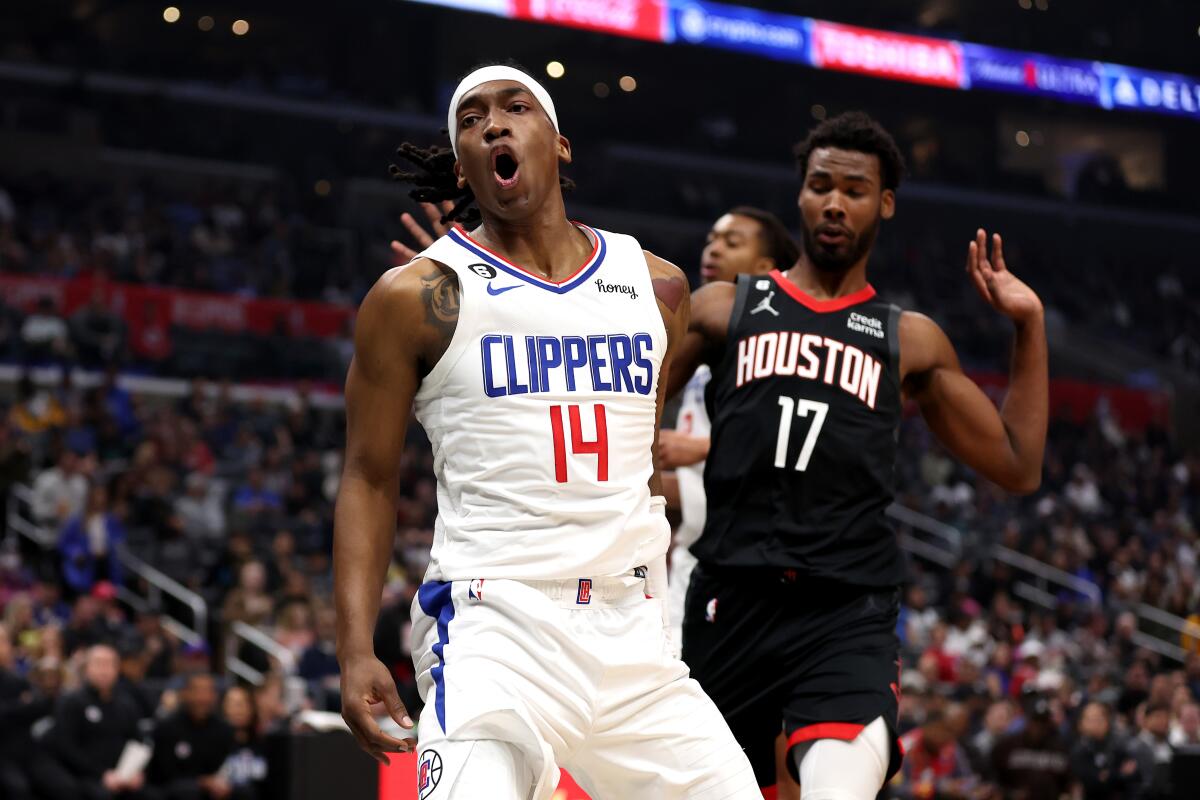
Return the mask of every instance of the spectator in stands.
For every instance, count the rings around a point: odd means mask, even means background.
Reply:
[[[158,707],[159,696],[146,681],[147,669],[150,659],[146,649],[144,639],[135,632],[131,631],[122,636],[117,649],[120,657],[119,676],[117,684],[117,691],[125,694],[135,704],[141,720],[147,720],[153,718]]]
[[[1172,747],[1177,749],[1184,746],[1200,746],[1200,706],[1195,702],[1188,702],[1180,708],[1177,720],[1171,729],[1169,740]]]
[[[123,581],[123,569],[118,554],[118,548],[124,543],[126,533],[121,521],[110,511],[108,488],[98,481],[89,488],[86,503],[82,513],[68,521],[57,544],[62,561],[63,580],[68,591],[77,595],[87,593],[98,580],[105,580],[119,586]]]
[[[1083,800],[1122,800],[1135,797],[1139,782],[1137,762],[1127,743],[1112,730],[1110,709],[1102,703],[1093,701],[1084,706],[1078,725],[1079,739],[1071,753],[1071,770],[1080,785]]]
[[[223,716],[234,732],[234,750],[227,759],[220,772],[232,788],[234,800],[257,800],[262,785],[268,774],[268,763],[263,753],[258,728],[258,720],[253,697],[249,690],[241,686],[233,686],[226,690],[222,703]]]
[[[79,596],[74,602],[71,615],[62,634],[64,655],[70,657],[79,651],[116,640],[121,632],[121,627],[118,619],[107,613],[105,598],[114,588],[111,583],[101,582],[88,594]],[[58,629],[51,627],[41,629],[44,637],[46,633]]]
[[[1134,754],[1137,761],[1141,784],[1137,797],[1147,800],[1168,800],[1171,795],[1170,773],[1173,750],[1169,741],[1170,718],[1169,707],[1165,704],[1151,701],[1142,709],[1139,730],[1134,745]]]
[[[54,726],[47,735],[51,757],[38,760],[31,768],[33,784],[37,792],[50,800],[92,800],[115,796],[129,800],[146,797],[142,771],[123,776],[114,770],[127,744],[138,739],[138,711],[124,694],[116,692],[118,673],[118,655],[110,645],[94,645],[86,653],[82,688],[62,696],[54,715]]]
[[[1012,701],[1005,698],[992,702],[986,711],[981,729],[971,738],[968,751],[977,770],[985,779],[992,778],[992,752],[997,742],[1009,733],[1016,716]]]
[[[25,363],[38,364],[52,361],[65,362],[71,360],[72,354],[68,326],[57,311],[53,298],[43,297],[39,299],[35,311],[26,317],[21,329],[21,339]]]
[[[32,512],[37,523],[58,532],[69,519],[83,512],[88,495],[88,481],[85,471],[88,465],[73,451],[67,449],[62,451],[56,464],[38,474],[33,485]]]
[[[910,800],[956,800],[972,797],[979,780],[973,772],[965,751],[957,742],[946,713],[934,711],[928,715],[924,724],[905,735],[901,740],[906,754],[901,769],[899,785],[894,787],[896,796]]]
[[[180,709],[157,724],[154,734],[154,755],[148,771],[151,784],[158,788],[164,800],[223,800],[231,795],[232,785],[220,771],[234,749],[234,730],[216,714],[218,698],[215,680],[209,673],[190,674],[180,693]]]
[[[108,308],[105,302],[103,289],[98,286],[92,290],[88,303],[74,312],[69,321],[72,343],[79,360],[83,365],[92,367],[125,361],[126,325],[123,319]]]
[[[13,800],[32,800],[32,790],[24,765],[30,755],[32,742],[28,742],[30,726],[37,717],[27,713],[31,707],[32,691],[29,683],[15,672],[16,663],[10,633],[4,625],[0,624],[0,794]]]
[[[1038,693],[1026,691],[1024,695],[1025,719],[1024,728],[1001,739],[993,749],[992,758],[996,783],[1005,797],[1019,797],[1023,800],[1058,800],[1069,791],[1072,784],[1068,751],[1054,725],[1049,701]]]
[[[219,491],[212,487],[208,476],[202,472],[194,471],[189,474],[184,482],[185,493],[175,501],[175,512],[179,517],[186,535],[192,540],[206,547],[215,545],[223,539],[226,528],[226,518]]]
[[[283,505],[281,496],[265,486],[265,474],[258,465],[249,468],[245,483],[237,489],[232,498],[234,511],[247,522],[259,517],[270,517],[279,512]]]

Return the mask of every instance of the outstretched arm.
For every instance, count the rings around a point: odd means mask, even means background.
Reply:
[[[372,707],[382,703],[389,715],[404,727],[412,727],[389,670],[374,656],[373,637],[385,575],[392,558],[399,470],[408,417],[424,366],[442,353],[457,320],[458,298],[457,280],[450,270],[422,259],[404,269],[396,268],[383,275],[364,300],[357,318],[354,355],[345,384],[347,437],[344,467],[335,510],[334,571],[337,618],[337,656],[341,668],[343,715],[362,748],[378,760],[387,764],[386,752],[408,750],[408,742],[384,734],[374,720]]]
[[[981,229],[968,249],[967,272],[983,299],[1014,322],[1015,334],[1008,392],[999,411],[962,369],[950,340],[934,322],[923,315],[906,312],[899,323],[904,394],[915,399],[935,436],[958,458],[1011,493],[1030,493],[1040,484],[1048,417],[1048,361],[1042,304],[1035,293],[1006,269],[1000,235],[994,235],[992,259],[988,258],[986,233]]]

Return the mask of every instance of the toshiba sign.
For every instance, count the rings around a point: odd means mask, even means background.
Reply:
[[[661,42],[664,38],[666,13],[664,3],[659,0],[512,0],[512,18],[521,19],[586,29]]]
[[[960,44],[952,41],[889,33],[814,20],[812,28],[812,50],[814,65],[822,68],[860,73],[879,77],[960,89],[963,84],[963,58]]]

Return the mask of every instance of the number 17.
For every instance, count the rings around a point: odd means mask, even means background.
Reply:
[[[787,456],[793,410],[799,417],[808,417],[811,410],[815,415],[813,421],[809,429],[795,467],[795,471],[805,471],[811,457],[828,411],[828,403],[801,399],[797,401],[790,397],[780,396],[778,400],[781,410],[780,424],[775,455],[775,467],[786,468]]]

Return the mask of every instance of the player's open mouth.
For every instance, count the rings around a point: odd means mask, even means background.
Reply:
[[[494,178],[501,189],[506,189],[515,186],[519,179],[519,165],[511,153],[501,150],[493,152],[492,157]]]
[[[844,230],[828,229],[819,231],[816,237],[819,242],[826,245],[835,246],[845,243],[850,238]]]

